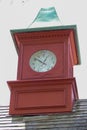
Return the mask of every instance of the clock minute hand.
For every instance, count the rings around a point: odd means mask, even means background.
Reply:
[[[46,65],[46,63],[42,62],[40,59],[36,58],[34,59],[36,60],[40,62],[41,62],[41,63]]]
[[[44,60],[43,62],[45,62],[49,56],[49,54]]]

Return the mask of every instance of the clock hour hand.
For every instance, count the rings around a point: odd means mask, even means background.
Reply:
[[[39,59],[37,58],[33,58],[36,60],[45,65],[47,64],[43,62]]]

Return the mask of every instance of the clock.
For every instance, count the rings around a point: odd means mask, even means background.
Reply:
[[[30,57],[29,64],[32,70],[38,72],[46,72],[52,69],[55,65],[57,60],[56,56],[52,51],[46,50],[40,50],[36,52]]]

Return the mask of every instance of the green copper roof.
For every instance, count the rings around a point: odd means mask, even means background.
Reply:
[[[57,15],[56,11],[54,7],[49,7],[51,8],[41,8],[34,21],[38,22],[42,22],[40,21],[45,22],[54,21],[52,20],[58,21],[59,19]]]
[[[29,26],[29,28],[23,29],[11,30],[12,37],[14,33],[18,33],[29,32],[33,32],[38,31],[36,32],[40,31],[57,30],[63,30],[72,29],[74,30],[76,45],[77,52],[78,58],[78,64],[80,64],[80,54],[78,40],[77,29],[76,25],[69,25],[61,26],[59,18],[55,9],[55,7],[52,7],[48,8],[41,8],[37,15],[33,21]]]
[[[56,7],[52,7],[48,8],[41,8],[37,15],[33,21],[29,26],[29,28],[36,27],[41,27],[46,26],[44,27],[49,26],[53,25],[51,26],[56,25],[60,25],[60,21],[56,11],[55,8]]]
[[[28,32],[40,31],[53,30],[59,30],[72,29],[77,33],[77,26],[75,25],[64,25],[62,26],[58,26],[44,27],[32,28],[28,28],[18,29],[14,29],[10,30],[12,34],[13,33],[16,33],[19,32],[17,33],[21,32],[19,33]]]

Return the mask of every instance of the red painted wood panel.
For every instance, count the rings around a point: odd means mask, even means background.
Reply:
[[[74,36],[73,30],[55,30],[49,31],[49,30],[47,31],[32,32],[22,33],[18,33],[14,34],[14,36],[16,43],[16,47],[17,47],[19,51],[18,56],[18,66],[17,79],[20,80],[28,80],[33,78],[33,80],[36,79],[51,78],[66,78],[73,77],[73,65],[77,63],[77,58],[75,45]],[[55,67],[51,70],[45,73],[39,73],[35,72],[30,68],[29,64],[29,60],[32,54],[36,52],[36,51],[43,50],[41,49],[53,51],[57,58],[57,62]]]
[[[33,81],[8,81],[8,84],[11,92],[10,107],[10,114],[14,115],[25,114],[31,114],[29,115],[36,114],[52,113],[61,112],[67,112],[72,111],[72,109],[74,101],[78,99],[78,95],[76,83],[74,78],[70,79],[61,79],[47,80],[43,80],[37,81],[39,80]]]

